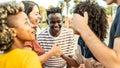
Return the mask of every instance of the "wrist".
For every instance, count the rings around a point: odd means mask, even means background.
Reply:
[[[54,51],[50,50],[49,53],[50,56],[54,56]]]

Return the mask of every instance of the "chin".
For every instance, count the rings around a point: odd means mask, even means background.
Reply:
[[[31,41],[35,40],[36,39],[35,35],[34,37],[31,37]]]

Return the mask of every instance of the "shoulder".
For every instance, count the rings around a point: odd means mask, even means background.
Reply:
[[[39,33],[41,34],[48,33],[49,28],[48,28],[44,29],[44,30]]]
[[[29,50],[20,49],[16,49],[10,52],[11,53],[21,57],[24,57],[27,56],[25,57],[30,56],[38,55],[34,52]]]
[[[69,34],[74,34],[73,29],[68,28],[70,29],[64,27],[63,26],[61,30],[63,30],[61,31]]]
[[[39,58],[39,57],[34,51],[26,50],[21,50],[20,52],[23,54],[19,56],[21,57],[19,58],[22,58],[22,63],[25,67],[26,68],[42,68],[41,65]],[[24,56],[23,57],[23,55],[24,55]]]

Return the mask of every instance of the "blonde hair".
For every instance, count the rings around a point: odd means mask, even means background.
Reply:
[[[1,3],[0,6],[0,51],[4,51],[8,49],[13,43],[14,41],[13,42],[13,37],[10,29],[8,28],[14,27],[12,25],[14,24],[10,23],[8,22],[10,21],[7,21],[8,16],[17,14],[18,13],[24,11],[24,6],[21,2],[11,1],[12,2]]]

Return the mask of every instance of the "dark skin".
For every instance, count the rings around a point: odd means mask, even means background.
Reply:
[[[68,55],[70,56],[66,56],[62,54],[61,57],[65,60],[66,60],[68,65],[71,66],[72,66],[76,68],[80,65],[71,57],[73,56]]]
[[[62,24],[61,26],[61,22],[62,18],[61,15],[58,13],[53,14],[55,13],[51,14],[47,17],[49,17],[48,22],[48,24],[50,28],[50,32],[52,36],[57,37],[60,33]]]
[[[49,13],[47,22],[50,28],[50,34],[54,37],[60,36],[59,35],[61,31],[61,28],[62,24],[61,26],[62,17],[60,13],[52,13],[54,14],[50,14]],[[67,64],[72,66],[77,67],[80,65],[73,59],[72,58],[71,56],[67,56],[62,54],[61,57],[68,62],[67,63]]]

